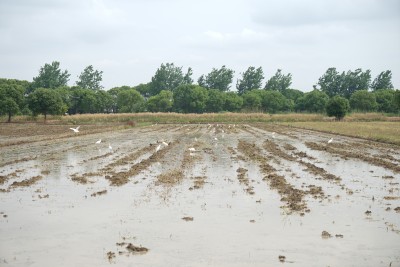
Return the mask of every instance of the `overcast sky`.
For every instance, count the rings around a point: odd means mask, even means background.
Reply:
[[[12,78],[32,81],[44,64],[59,60],[62,71],[66,69],[71,75],[69,85],[74,85],[80,73],[89,65],[93,65],[95,69],[103,71],[103,85],[105,89],[125,85],[131,86],[149,82],[160,64],[170,62],[185,69],[192,67],[194,80],[197,81],[198,77],[224,65],[235,71],[235,78],[231,88],[235,88],[236,80],[249,66],[262,67],[265,75],[264,83],[280,68],[285,73],[293,73],[292,88],[308,92],[329,67],[336,67],[339,72],[359,68],[371,70],[373,80],[381,71],[392,70],[392,84],[400,90],[400,0],[178,0],[24,0],[0,0],[0,78]]]

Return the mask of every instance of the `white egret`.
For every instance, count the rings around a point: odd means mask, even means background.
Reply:
[[[169,144],[164,141],[161,143],[166,146],[169,146],[167,145]]]
[[[192,147],[188,149],[189,151],[194,152],[196,151],[195,148]]]
[[[156,147],[156,151],[157,153],[160,149],[161,147],[161,144],[160,144]]]
[[[102,140],[100,138],[97,142],[96,140],[96,144],[100,144]]]
[[[113,150],[111,144],[109,142],[109,150],[113,151],[111,150]]]
[[[75,128],[68,128],[70,129],[76,133],[80,132],[79,131],[80,126],[79,126]]]
[[[327,144],[328,142],[328,144],[333,142],[333,138],[329,139],[331,140],[328,140]]]

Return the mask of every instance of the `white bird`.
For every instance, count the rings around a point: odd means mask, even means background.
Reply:
[[[161,146],[161,144],[156,147],[156,152],[158,152],[160,150]]]
[[[169,144],[164,141],[161,143],[166,146],[169,146],[167,145]]]
[[[218,141],[218,138],[216,137],[213,139],[216,141]]]
[[[113,150],[111,144],[109,142],[109,149],[112,151]]]
[[[79,131],[80,126],[79,126],[75,128],[68,128],[74,131],[76,133],[80,132]]]
[[[196,151],[195,148],[192,147],[188,149],[189,151],[194,152]]]
[[[100,138],[97,142],[96,140],[96,144],[100,144],[102,140]]]
[[[333,142],[333,138],[329,139],[331,140],[328,140],[327,144],[328,142],[328,144]]]
[[[272,137],[275,138],[275,132],[272,132]]]

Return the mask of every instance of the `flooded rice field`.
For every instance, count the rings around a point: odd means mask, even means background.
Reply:
[[[261,266],[400,266],[400,148],[392,145],[269,124],[245,125],[224,124],[170,125],[158,125],[122,129],[109,126],[81,125],[79,134],[68,129],[72,126],[3,124],[0,130],[0,266]]]

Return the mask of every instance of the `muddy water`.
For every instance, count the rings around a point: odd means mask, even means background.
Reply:
[[[391,266],[400,266],[400,212],[395,211],[400,205],[400,175],[392,165],[387,168],[364,157],[356,158],[357,154],[378,157],[389,155],[385,161],[399,164],[399,149],[378,143],[368,146],[361,140],[275,126],[227,125],[162,125],[51,139],[1,147],[0,172],[0,266],[256,266],[274,266],[287,263],[292,266]],[[297,189],[305,206],[299,210],[292,210],[286,200]],[[314,148],[306,142],[313,142],[323,147],[332,136],[335,140],[327,150]],[[282,188],[272,185],[268,177],[272,175],[279,176],[284,183]],[[129,244],[149,250],[142,252],[134,252],[126,248]],[[30,180],[31,184],[17,187],[15,182]],[[119,184],[111,185],[111,178],[122,178]],[[239,142],[250,146],[249,150],[239,149]],[[320,188],[317,195],[309,192],[313,186]],[[331,237],[322,238],[322,231],[327,231]],[[99,139],[103,139],[100,145],[94,143]],[[328,179],[332,174],[337,180]]]

